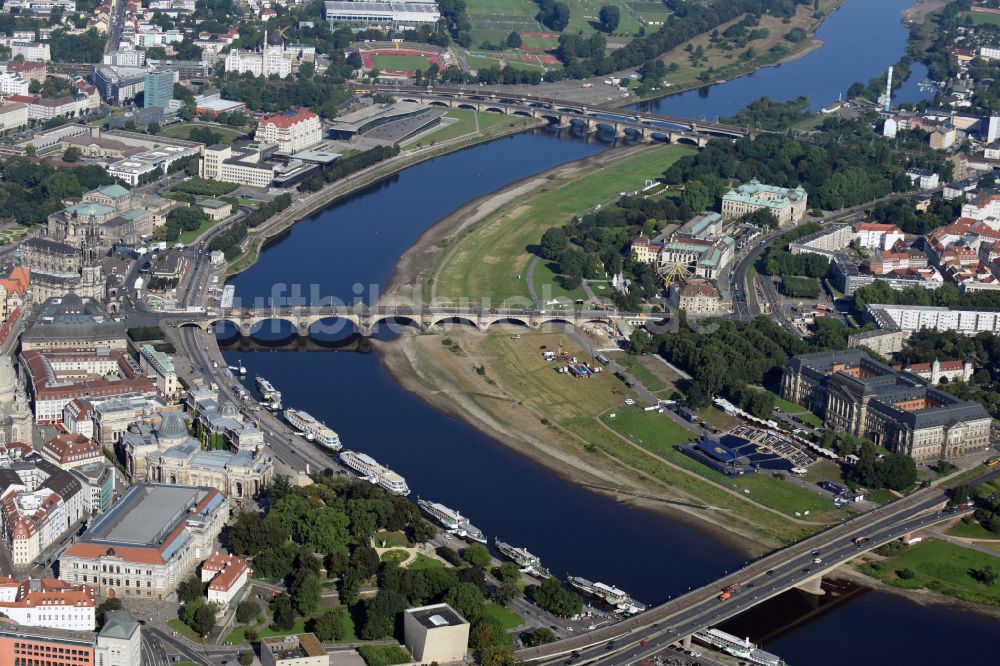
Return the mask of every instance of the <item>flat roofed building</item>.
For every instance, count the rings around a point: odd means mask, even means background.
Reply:
[[[329,666],[330,657],[323,646],[314,634],[309,633],[295,635],[266,637],[261,640],[261,663],[265,666]]]
[[[349,23],[363,25],[398,27],[412,27],[436,23],[442,18],[435,3],[401,2],[391,0],[387,2],[349,2],[331,1],[325,2],[324,11],[324,18],[331,23]]]
[[[827,428],[870,439],[878,445],[908,455],[921,462],[952,458],[986,449],[989,445],[992,418],[980,403],[963,400],[933,387],[915,374],[898,371],[873,359],[861,348],[841,351],[802,354],[788,360],[782,377],[781,394],[784,399],[803,406],[823,418]]]
[[[23,103],[11,103],[0,106],[0,131],[4,131],[18,129],[27,125],[28,121],[28,107]]]
[[[797,223],[806,212],[808,196],[805,190],[800,186],[793,188],[786,188],[763,184],[755,179],[743,184],[723,196],[722,203],[722,218],[738,218],[761,209],[770,210],[778,220],[780,226]]]
[[[61,558],[61,573],[69,581],[92,585],[100,596],[163,598],[173,594],[179,583],[193,572],[196,564],[211,553],[228,513],[228,500],[215,488],[162,484],[141,483],[131,487],[111,509],[96,520],[78,541],[70,546]]]
[[[467,649],[470,626],[466,620],[447,604],[443,603],[404,610],[404,628],[405,644],[410,653],[417,662],[424,664],[435,662],[443,664],[464,661]]]

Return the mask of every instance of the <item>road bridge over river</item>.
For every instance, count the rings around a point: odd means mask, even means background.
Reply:
[[[650,657],[674,642],[689,644],[692,634],[718,624],[793,587],[820,594],[822,576],[869,550],[922,528],[959,517],[972,510],[942,511],[949,497],[941,489],[928,488],[842,523],[791,546],[778,550],[716,580],[624,621],[542,646],[517,650],[517,661],[546,662],[577,654],[574,660],[577,665],[592,663],[625,665]],[[735,584],[741,585],[741,590],[728,600],[718,599],[724,587]],[[860,547],[854,541],[858,537],[868,539]],[[984,476],[982,481],[1000,473],[996,472]]]
[[[249,337],[266,321],[286,321],[302,336],[308,335],[310,327],[321,321],[343,320],[352,323],[359,334],[369,337],[377,325],[383,322],[400,322],[415,326],[425,331],[442,324],[465,323],[485,332],[493,324],[504,322],[535,328],[549,324],[568,324],[579,326],[589,323],[603,323],[613,325],[624,323],[634,326],[655,324],[663,321],[665,314],[623,313],[612,310],[526,309],[412,306],[361,306],[301,306],[279,307],[187,313],[165,313],[160,317],[175,326],[196,326],[206,331],[221,322],[229,322],[235,325],[243,336]]]
[[[421,102],[433,105],[546,119],[562,128],[578,122],[590,132],[605,128],[624,138],[627,129],[637,139],[647,141],[659,140],[671,143],[685,143],[704,147],[712,137],[735,139],[747,136],[756,137],[760,131],[732,125],[641,111],[626,110],[616,107],[583,104],[549,98],[492,92],[479,88],[427,88],[392,86],[374,86],[375,91],[395,97],[399,101]]]

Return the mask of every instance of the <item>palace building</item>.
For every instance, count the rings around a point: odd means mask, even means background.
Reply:
[[[990,440],[991,416],[980,403],[963,400],[933,387],[924,379],[910,372],[896,370],[873,359],[861,348],[841,351],[796,355],[787,362],[782,380],[781,394],[784,399],[805,407],[822,418],[829,429],[867,438],[892,451],[906,454],[921,462],[952,458],[987,449]]]

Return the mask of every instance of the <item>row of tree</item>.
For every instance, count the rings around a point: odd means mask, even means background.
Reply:
[[[211,251],[219,250],[224,252],[227,260],[233,260],[241,253],[240,244],[246,237],[249,229],[258,226],[279,212],[291,206],[292,199],[290,194],[285,193],[268,202],[263,204],[256,210],[241,220],[231,225],[223,232],[214,238],[210,246]]]

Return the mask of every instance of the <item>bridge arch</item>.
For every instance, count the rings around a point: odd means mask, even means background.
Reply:
[[[477,106],[469,103],[459,103],[456,108],[462,109],[473,110],[473,111],[477,110]]]
[[[679,144],[685,144],[689,145],[698,146],[699,145],[697,140],[693,138],[686,136],[682,135],[680,136],[676,136],[674,143]]]
[[[515,110],[512,115],[524,116],[529,117],[533,117],[532,113],[528,111],[524,110]]]
[[[490,106],[483,109],[483,111],[504,114],[508,113],[507,109],[501,107],[495,106]]]
[[[434,106],[445,107],[449,107],[449,104],[443,101],[435,100],[429,101],[429,105]]]
[[[580,109],[569,107],[558,107],[554,110],[569,113],[574,113],[580,115],[584,112]]]
[[[486,325],[487,329],[495,325],[502,324],[514,325],[526,328],[530,328],[530,322],[526,319],[514,316],[509,316],[495,320]]]
[[[539,117],[548,121],[554,125],[561,125],[563,121],[561,117],[557,115],[551,114],[543,114]]]
[[[249,336],[260,342],[271,342],[278,343],[287,341],[297,335],[297,326],[295,321],[281,316],[272,316],[268,317],[262,317],[249,324]],[[240,327],[242,332],[246,330],[246,325],[241,323]]]
[[[379,329],[384,325],[390,327],[404,327],[422,331],[422,324],[417,318],[400,315],[389,315],[379,318],[373,319],[371,325],[373,330]]]
[[[300,326],[304,334],[318,341],[338,341],[353,336],[358,332],[358,327],[351,318],[335,315],[326,315],[310,319],[305,327]]]
[[[409,98],[404,98],[399,101],[407,102],[418,103],[418,99],[411,97],[407,97]]]
[[[480,328],[478,324],[471,318],[460,316],[446,316],[435,319],[431,322],[431,326],[446,326],[450,324],[456,324],[470,326],[479,330]]]

